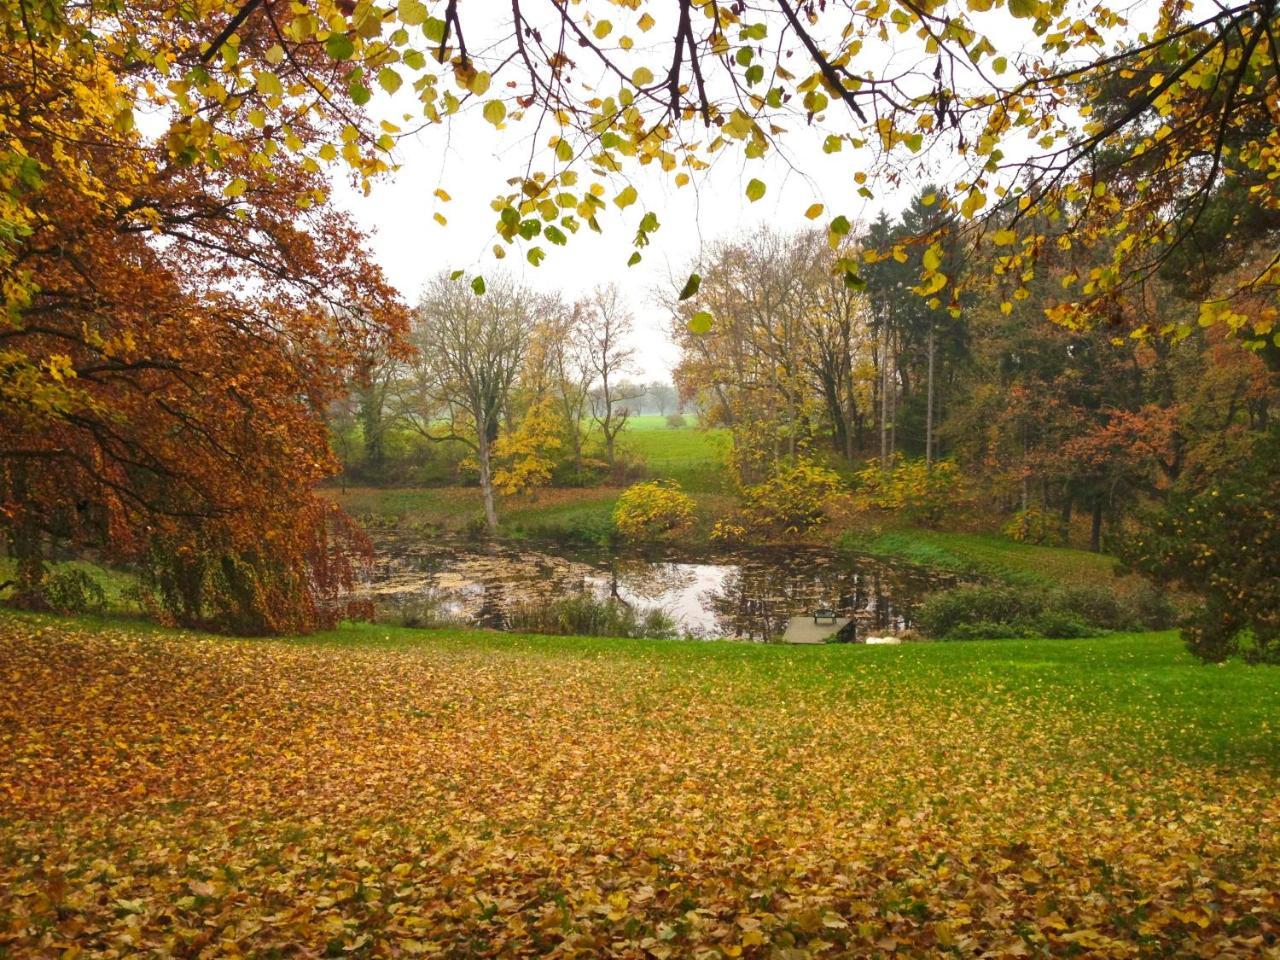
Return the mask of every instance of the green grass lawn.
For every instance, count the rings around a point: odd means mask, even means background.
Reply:
[[[622,448],[635,459],[645,464],[652,477],[674,479],[690,492],[721,492],[725,489],[723,463],[730,442],[728,431],[722,428],[703,429],[695,425],[692,418],[687,418],[689,425],[677,428],[668,427],[665,417],[657,415],[631,416],[619,439]]]
[[[295,640],[231,640],[131,623],[0,615],[0,956],[93,955],[717,957],[1265,956],[1280,936],[1280,747],[1280,670],[1195,664],[1172,634],[1120,635],[1091,640],[814,648],[414,631],[364,625]]]

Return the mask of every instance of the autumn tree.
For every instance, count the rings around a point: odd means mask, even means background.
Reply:
[[[497,533],[494,470],[494,444],[498,441],[504,413],[534,329],[533,298],[506,276],[498,276],[478,293],[444,273],[436,276],[427,286],[416,311],[412,339],[418,352],[409,386],[417,405],[412,414],[412,424],[428,440],[460,442],[472,450],[476,458],[486,523],[491,533]]]
[[[634,320],[617,287],[611,284],[596,289],[585,302],[579,314],[580,321],[577,331],[589,376],[590,390],[588,394],[593,421],[601,432],[606,459],[610,466],[615,465],[617,437],[625,427],[631,411],[627,404],[643,395],[643,387],[624,379],[634,365],[635,351],[631,341],[634,330]]]
[[[307,95],[261,78],[215,98],[188,86],[156,84],[161,73],[197,69],[209,27],[201,17],[168,19],[160,8],[142,4],[121,19],[93,8],[11,6],[0,61],[0,119],[6,143],[1,169],[0,279],[5,303],[0,332],[0,524],[18,568],[13,599],[27,606],[44,605],[45,560],[54,541],[97,547],[109,562],[136,564],[165,614],[184,622],[243,632],[300,631],[333,622],[349,609],[344,596],[364,547],[361,535],[311,488],[334,469],[322,417],[368,345],[396,340],[404,320],[395,296],[362,250],[363,237],[329,202],[328,183],[310,155],[339,130],[325,111],[310,112]],[[285,75],[336,81],[342,69],[316,47],[287,40]],[[277,42],[269,22],[245,25],[239,42],[260,51]],[[134,110],[154,106],[167,127],[145,138],[133,125]],[[265,129],[266,111],[292,114],[292,124]],[[298,147],[278,153],[280,138]]]
[[[737,465],[744,481],[754,482],[777,460],[792,459],[816,440],[830,441],[840,455],[852,456],[855,440],[861,437],[869,399],[864,376],[870,347],[868,314],[860,283],[851,283],[830,268],[837,257],[821,234],[812,231],[793,234],[762,228],[744,239],[719,241],[704,256],[698,293],[673,305],[673,334],[682,352],[675,376],[683,391],[699,398],[711,421],[728,427],[734,436]]]

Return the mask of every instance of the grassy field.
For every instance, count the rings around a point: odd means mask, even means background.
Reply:
[[[650,476],[674,479],[690,492],[724,492],[724,471],[722,467],[730,440],[728,431],[722,428],[702,429],[694,425],[692,418],[687,418],[690,425],[674,428],[668,426],[665,418],[656,414],[631,417],[619,438],[622,448],[633,458],[645,464]]]
[[[843,956],[1276,956],[1280,925],[1280,670],[1193,664],[1171,634],[1117,636],[1095,640],[808,648],[418,632],[363,626],[298,641],[233,641],[142,626],[0,616],[0,955],[82,955],[802,957]]]

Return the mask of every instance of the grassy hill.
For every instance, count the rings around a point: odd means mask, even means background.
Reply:
[[[417,632],[362,625],[299,641],[227,640],[139,625],[0,616],[0,955],[129,953],[386,956],[1009,956],[1266,955],[1280,934],[1279,670],[1197,666],[1169,633],[1088,640],[811,648]]]

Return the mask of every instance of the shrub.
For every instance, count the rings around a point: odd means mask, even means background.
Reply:
[[[558,635],[603,636],[667,639],[675,637],[678,632],[674,620],[659,608],[638,609],[613,598],[602,599],[588,593],[573,596],[522,603],[507,609],[504,619],[507,630]]]
[[[666,424],[669,428],[676,429],[684,428],[687,424],[686,418],[679,412],[670,414],[666,418]]]
[[[1060,537],[1058,522],[1049,514],[1036,508],[1017,511],[1002,529],[1003,534],[1015,542],[1035,544],[1044,544],[1058,541]]]
[[[618,534],[629,541],[648,541],[676,537],[689,531],[695,523],[694,502],[675,481],[647,481],[632,485],[620,495],[613,512],[613,521]]]
[[[1133,596],[1132,601],[1133,607],[1139,621],[1146,629],[1159,630],[1170,629],[1177,623],[1178,612],[1168,590],[1153,584],[1144,582],[1143,586]]]
[[[46,579],[43,586],[44,600],[53,611],[66,614],[78,614],[102,611],[106,605],[106,596],[103,587],[86,571],[72,567],[53,571]]]
[[[961,476],[958,466],[952,460],[937,460],[931,466],[923,460],[907,460],[897,456],[891,469],[886,472],[879,463],[870,463],[854,476],[855,504],[860,510],[877,509],[901,513],[911,521],[933,526],[942,520],[947,511],[959,505],[963,499]]]
[[[1033,622],[1034,632],[1042,637],[1068,639],[1089,636],[1098,632],[1077,614],[1065,610],[1046,609]]]
[[[932,594],[917,608],[915,618],[917,626],[927,635],[937,638],[952,637],[957,628],[964,626],[1003,624],[1028,624],[1041,614],[1045,605],[1045,598],[1042,592],[1022,590],[1011,587],[970,586],[956,588]]]
[[[1047,594],[1046,607],[1056,613],[1075,615],[1091,626],[1117,630],[1137,629],[1143,626],[1132,605],[1125,602],[1113,591],[1101,586],[1079,585],[1054,589]]]
[[[794,464],[776,466],[771,476],[761,483],[744,488],[742,496],[746,518],[752,523],[781,530],[787,533],[800,533],[828,519],[831,507],[844,490],[838,473],[813,462],[801,461]]]
[[[960,624],[952,629],[945,639],[952,640],[1001,639],[1023,639],[1033,637],[1035,632],[1025,625],[984,621],[978,621],[973,623]]]
[[[1039,586],[964,586],[932,594],[916,609],[916,625],[927,635],[941,639],[970,639],[980,637],[1032,636],[1063,638],[1088,636],[1109,630],[1123,630],[1155,625],[1144,620],[1135,603],[1127,602],[1102,586],[1083,586],[1049,589]]]

